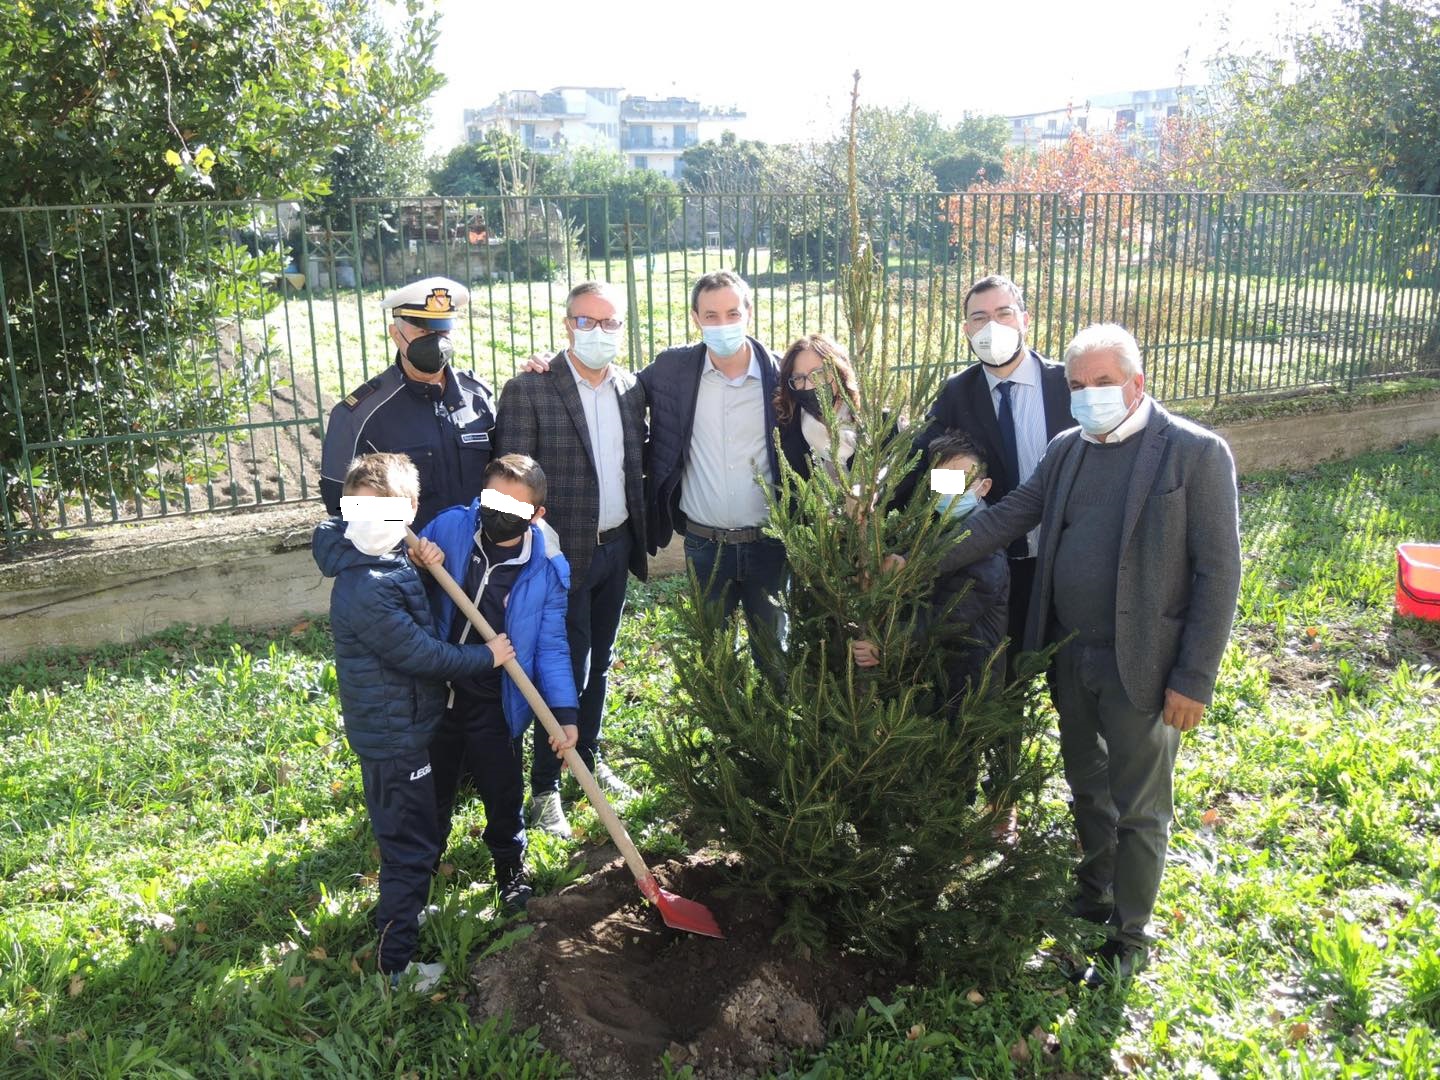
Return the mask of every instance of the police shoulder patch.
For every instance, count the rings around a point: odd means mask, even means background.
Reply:
[[[342,400],[343,404],[352,409],[375,392],[378,388],[384,375],[379,375],[357,387]]]

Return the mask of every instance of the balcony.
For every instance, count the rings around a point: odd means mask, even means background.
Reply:
[[[627,132],[621,137],[622,150],[652,153],[678,153],[689,147],[698,145],[700,140],[692,135],[677,140],[669,137],[638,137],[632,132]]]
[[[680,119],[698,119],[701,115],[701,108],[698,102],[681,98],[658,100],[638,98],[627,98],[621,101],[620,111],[622,120],[631,118],[657,120]]]

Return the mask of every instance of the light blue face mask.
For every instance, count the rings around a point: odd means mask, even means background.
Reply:
[[[702,340],[714,355],[723,358],[737,354],[743,346],[746,338],[746,325],[743,320],[732,324],[702,327]]]
[[[1081,428],[1092,436],[1104,435],[1114,430],[1128,415],[1129,407],[1124,403],[1123,386],[1111,386],[1084,387],[1071,393],[1071,414]]]
[[[980,507],[980,497],[971,489],[960,495],[943,495],[938,498],[936,504],[937,512],[943,516],[950,516],[963,521]]]

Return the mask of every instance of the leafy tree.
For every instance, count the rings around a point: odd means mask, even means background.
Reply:
[[[601,215],[591,208],[571,215],[578,219],[586,247],[592,257],[603,257],[607,246],[616,251],[623,249],[623,228],[627,218],[632,227],[634,243],[641,251],[663,236],[676,211],[677,184],[668,177],[647,169],[630,169],[620,154],[580,148],[563,160],[559,167],[551,170],[541,186],[541,193],[606,196],[607,214]]]
[[[764,142],[738,139],[734,132],[726,130],[718,140],[712,140],[687,148],[682,155],[681,186],[686,191],[701,193],[727,192],[732,193],[748,193],[764,191],[770,187],[774,173],[773,151]]]
[[[983,180],[996,181],[1005,176],[1004,158],[1008,140],[1008,132],[1005,118],[997,116],[968,115],[950,131],[943,152],[927,157],[927,163],[935,178],[935,186],[942,191],[963,191],[972,184]]]
[[[436,194],[453,196],[514,194],[518,184],[528,190],[539,188],[552,189],[551,174],[557,170],[557,159],[548,156],[532,154],[525,151],[518,137],[504,132],[491,130],[479,141],[462,144],[450,150],[430,175],[431,188]]]
[[[1440,194],[1440,15],[1437,0],[1348,0],[1337,24],[1301,33],[1288,43],[1293,59],[1260,55],[1227,56],[1218,61],[1220,91],[1214,104],[1221,125],[1209,172],[1241,176],[1250,187]]]
[[[427,94],[434,80],[421,77],[433,31],[412,3],[407,34],[393,47],[378,48],[362,34],[373,0],[108,0],[29,0],[0,7],[0,207],[202,199],[283,199],[324,195],[335,152],[360,125]],[[266,309],[275,299],[262,285],[281,268],[281,238],[273,215],[250,209],[134,206],[125,208],[12,212],[0,219],[0,271],[10,332],[3,340],[17,393],[6,393],[0,448],[7,519],[43,527],[62,498],[80,489],[111,505],[182,495],[200,440],[148,434],[163,429],[216,426],[264,379],[237,359],[264,366],[264,349],[236,350],[231,320]],[[25,420],[27,441],[57,444],[33,460],[23,455],[17,407]]]
[[[349,118],[343,143],[334,149],[326,174],[329,190],[319,201],[321,216],[343,223],[349,220],[350,201],[355,198],[423,194],[428,179],[422,162],[426,118],[423,104],[446,80],[433,66],[440,17],[437,12],[422,16],[419,0],[407,0],[407,18],[400,40],[393,40],[375,11],[359,12],[354,37],[359,51],[374,58],[368,72],[369,94],[351,96],[345,109]]]
[[[767,208],[757,200],[743,197],[773,189],[775,172],[774,154],[764,142],[737,139],[733,132],[725,131],[720,138],[687,149],[682,156],[681,188],[687,192],[718,197],[700,200],[705,211],[724,209],[724,213],[715,212],[714,223],[721,231],[720,244],[735,247],[735,269],[744,276],[750,274],[750,260],[760,240],[760,226]],[[696,220],[692,228],[707,228],[709,223]],[[724,195],[736,195],[734,200],[723,199]]]

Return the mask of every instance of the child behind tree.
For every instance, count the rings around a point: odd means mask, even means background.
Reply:
[[[999,551],[953,572],[936,576],[927,618],[918,620],[922,626],[937,630],[936,620],[943,616],[947,625],[961,633],[952,645],[945,667],[951,700],[957,708],[961,697],[988,676],[990,686],[998,689],[1004,682],[1006,667],[1002,645],[1007,633],[1009,586],[1009,566],[1003,551]],[[991,484],[981,452],[961,433],[949,432],[931,442],[928,461],[932,470],[963,472],[966,483],[963,494],[933,494],[935,512],[962,521],[980,508]],[[878,645],[862,639],[852,644],[853,659],[859,667],[875,667],[881,662]],[[958,603],[953,601],[965,589]]]

